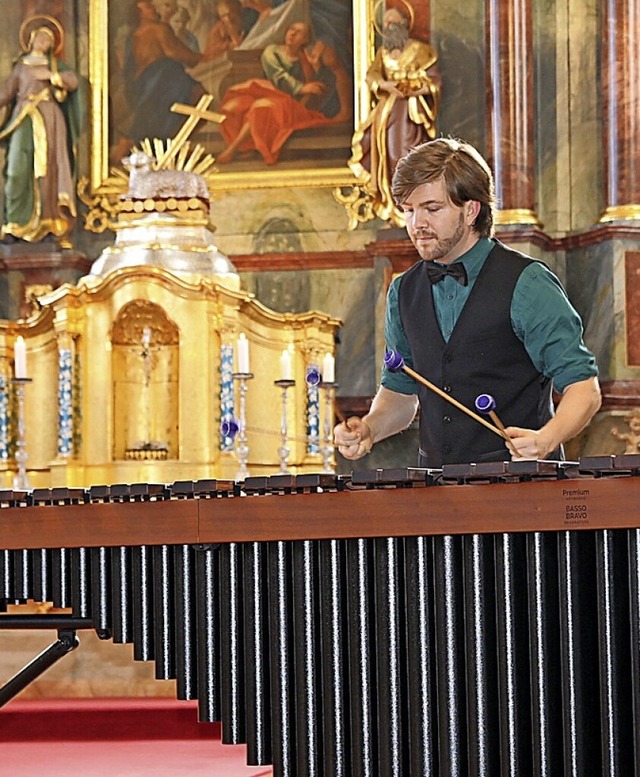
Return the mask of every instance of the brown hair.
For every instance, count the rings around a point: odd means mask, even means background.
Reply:
[[[393,176],[391,190],[393,198],[399,207],[418,186],[443,178],[446,190],[450,199],[457,207],[468,201],[479,201],[480,210],[474,224],[474,230],[480,237],[490,237],[493,233],[495,198],[493,175],[487,163],[477,150],[468,143],[450,138],[440,138],[420,144],[399,160]]]

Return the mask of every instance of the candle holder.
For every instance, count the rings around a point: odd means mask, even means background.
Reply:
[[[295,385],[295,381],[291,379],[278,379],[273,384],[280,388],[282,393],[281,418],[281,444],[277,450],[280,461],[280,468],[279,472],[282,474],[289,474],[289,470],[287,466],[287,461],[290,451],[287,442],[288,437],[287,418],[287,399],[288,389]]]
[[[313,364],[306,367],[305,382],[307,386],[307,418],[308,440],[308,452],[312,454],[319,452],[320,442],[320,433],[319,429],[320,421],[320,410],[319,387],[322,381],[321,373],[316,365]]]
[[[26,449],[25,419],[24,404],[25,391],[26,385],[33,381],[29,378],[13,378],[11,382],[15,386],[16,390],[18,417],[17,415],[17,434],[15,458],[17,466],[17,471],[13,481],[13,488],[17,490],[31,490],[31,485],[26,470],[26,463],[28,456]]]
[[[236,481],[242,481],[250,474],[247,465],[249,454],[248,440],[246,426],[246,395],[248,388],[247,382],[254,377],[253,373],[240,373],[233,373],[233,379],[237,382],[239,392],[237,421],[238,429],[235,439],[235,450],[239,466],[235,476]]]
[[[324,437],[324,444],[321,449],[321,453],[323,462],[323,473],[335,474],[334,459],[334,455],[335,449],[333,443],[333,414],[332,410],[335,390],[338,385],[334,382],[321,381],[320,386],[324,396],[324,423],[323,427]]]

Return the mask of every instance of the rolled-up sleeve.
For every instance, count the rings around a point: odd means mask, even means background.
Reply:
[[[385,325],[385,340],[387,349],[396,351],[401,354],[407,366],[413,367],[410,349],[400,318],[398,300],[398,288],[400,276],[394,279],[390,285],[387,298]],[[417,394],[417,387],[415,381],[405,373],[401,371],[395,372],[390,370],[383,366],[381,378],[381,385],[390,390],[405,394]]]
[[[522,273],[516,285],[511,306],[511,319],[514,332],[522,342],[536,368],[543,374],[553,380],[555,390],[561,394],[569,385],[599,375],[594,355],[584,344],[582,320],[571,304],[559,279],[541,262],[533,262]]]

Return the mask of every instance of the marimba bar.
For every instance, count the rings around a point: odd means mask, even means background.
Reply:
[[[394,777],[490,775],[633,775],[640,766],[640,456],[606,456],[571,462],[521,462],[446,466],[441,470],[379,470],[343,476],[309,475],[247,478],[244,482],[216,481],[120,485],[80,489],[39,489],[26,493],[0,492],[0,609],[35,598],[71,611],[49,625],[60,633],[47,664],[74,647],[76,629],[93,628],[104,638],[133,645],[135,660],[154,661],[158,679],[175,679],[178,699],[197,699],[200,721],[222,721],[223,742],[247,744],[249,764],[273,764],[275,777]],[[0,703],[5,703],[42,669],[36,662],[0,690]],[[42,622],[3,613],[0,628],[44,627]]]

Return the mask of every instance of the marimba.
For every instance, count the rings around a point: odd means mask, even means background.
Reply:
[[[441,470],[377,470],[344,476],[318,475],[251,477],[242,482],[203,481],[0,493],[0,607],[33,599],[72,609],[69,616],[35,622],[59,630],[59,640],[46,664],[73,646],[76,628],[90,627],[115,642],[133,643],[134,659],[154,661],[158,679],[175,679],[178,699],[197,699],[200,721],[222,721],[223,742],[247,744],[249,764],[273,764],[275,777],[394,777],[490,775],[633,775],[640,768],[640,455],[585,458],[577,462],[511,462],[446,466]],[[34,665],[5,686],[0,704],[8,700],[43,667]],[[27,616],[3,615],[0,627],[28,627]]]

